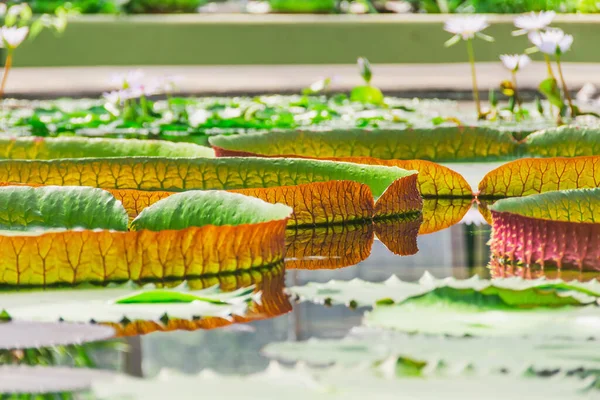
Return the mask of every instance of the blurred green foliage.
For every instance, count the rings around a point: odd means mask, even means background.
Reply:
[[[522,13],[532,11],[548,11],[550,10],[563,13],[593,13],[600,12],[600,1],[596,0],[409,0],[412,6],[414,11],[428,13]]]
[[[123,7],[125,12],[134,14],[151,13],[195,13],[200,6],[208,2],[208,0],[129,0]]]
[[[520,13],[534,11],[551,10],[564,13],[600,13],[600,0],[404,0],[412,6],[413,12],[420,13]],[[35,13],[53,13],[59,6],[64,6],[85,14],[102,13],[108,14],[127,13],[135,14],[150,13],[196,13],[199,7],[210,2],[221,2],[225,0],[69,0],[13,0],[11,4],[25,2],[30,4]],[[282,13],[340,13],[341,9],[341,0],[263,0],[269,3],[273,12]],[[385,4],[386,0],[353,0],[359,3],[364,3],[369,12],[386,11]]]

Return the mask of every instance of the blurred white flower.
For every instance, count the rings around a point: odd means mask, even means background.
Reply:
[[[2,16],[6,14],[7,10],[7,5],[4,3],[0,3],[0,16]]]
[[[146,92],[150,94],[171,93],[177,90],[179,85],[183,80],[183,78],[179,76],[166,76],[164,77],[159,77],[153,78],[147,85],[143,85]]]
[[[26,39],[29,32],[29,27],[23,27],[19,28],[12,26],[10,27],[4,26],[0,28],[0,47],[4,47],[11,50],[16,48]]]
[[[349,4],[348,11],[353,14],[364,14],[368,12],[368,7],[364,3],[356,1],[354,1]]]
[[[514,24],[519,30],[513,32],[513,35],[516,36],[523,35],[532,32],[538,32],[551,24],[556,15],[555,11],[542,11],[538,13],[532,12],[528,13],[518,16],[514,19]]]
[[[412,11],[412,6],[409,2],[405,1],[387,1],[385,4],[385,9],[392,12],[399,13],[408,13]]]
[[[597,89],[595,85],[589,82],[582,87],[578,93],[577,92],[576,98],[578,102],[583,104],[590,103],[593,99],[594,95],[596,95],[597,91]]]
[[[102,94],[103,97],[108,103],[113,104],[117,104],[121,103],[121,91],[119,90],[115,90],[117,91],[106,92]]]
[[[199,109],[189,114],[189,122],[192,127],[196,127],[200,125],[205,123],[207,120],[213,116],[213,113],[207,110],[203,109]]]
[[[112,75],[110,79],[110,83],[119,87],[123,88],[141,86],[145,77],[145,74],[142,70],[138,69],[129,71],[123,74],[116,74]]]
[[[141,88],[131,88],[127,89],[121,89],[109,92],[103,93],[103,97],[108,103],[115,104],[123,104],[125,101],[141,97],[144,93]]]
[[[257,14],[265,14],[270,12],[271,8],[270,4],[266,1],[249,1],[246,6],[246,10],[248,13]]]
[[[447,32],[460,36],[463,40],[472,39],[478,33],[489,27],[486,16],[476,15],[471,16],[453,17],[446,21],[444,28]]]
[[[563,30],[558,28],[550,28],[543,32],[530,32],[529,37],[530,41],[542,52],[549,55],[560,55],[569,50],[573,42],[573,36],[565,34]]]
[[[17,4],[12,6],[8,8],[7,13],[7,15],[12,16],[18,16],[22,14],[24,12],[31,12],[31,10],[30,6],[26,3],[20,3],[22,4]]]
[[[514,54],[514,55],[505,54],[500,56],[500,58],[504,66],[509,70],[513,72],[516,72],[521,69],[524,68],[532,62],[529,56],[523,54],[523,55]]]

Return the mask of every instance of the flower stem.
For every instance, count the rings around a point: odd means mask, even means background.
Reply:
[[[514,92],[515,102],[518,106],[519,110],[521,109],[521,101],[519,97],[517,83],[517,75],[516,71],[513,70],[512,73],[512,80],[513,88]]]
[[[557,55],[556,58],[557,68],[565,96],[569,105],[569,106],[571,113],[571,117],[575,117],[577,114],[575,107],[574,107],[572,98],[570,94],[563,74],[560,60],[560,56]]]
[[[2,79],[0,86],[0,99],[3,98],[5,92],[5,88],[10,70],[12,66],[12,50],[8,50],[7,53],[5,63],[4,71]]]
[[[544,55],[545,61],[547,66],[549,77],[554,78],[555,78],[551,64],[551,61],[549,55],[545,54]]]
[[[467,39],[466,41],[469,61],[471,68],[472,81],[473,89],[473,96],[476,104],[476,108],[478,119],[481,119],[482,115],[478,88],[476,76],[475,61],[474,51],[473,44],[473,39]]]

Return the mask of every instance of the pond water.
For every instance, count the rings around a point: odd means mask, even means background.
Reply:
[[[326,306],[306,302],[298,303],[292,300],[292,310],[288,313],[268,319],[209,331],[182,331],[154,333],[137,338],[129,339],[136,351],[128,355],[127,364],[131,373],[138,374],[143,371],[144,376],[154,376],[164,367],[187,373],[196,373],[205,368],[210,368],[223,373],[253,373],[266,368],[270,360],[260,354],[261,349],[270,342],[306,340],[312,337],[327,338],[337,338],[345,336],[351,328],[360,324],[364,310],[359,308],[354,310],[344,306]],[[417,238],[419,253],[409,256],[394,255],[381,241],[374,241],[370,257],[356,265],[330,270],[286,270],[284,283],[289,286],[303,285],[309,282],[326,282],[332,279],[339,280],[359,279],[376,282],[384,281],[394,274],[405,281],[416,281],[427,271],[439,278],[451,276],[465,278],[474,275],[489,277],[487,266],[489,259],[488,242],[491,230],[488,225],[476,225],[458,224],[446,229]]]
[[[274,316],[243,324],[235,324],[212,330],[156,332],[145,335],[126,338],[131,350],[121,356],[109,351],[102,359],[111,359],[114,365],[118,359],[122,369],[132,375],[150,377],[155,376],[161,369],[166,368],[186,373],[196,373],[206,368],[229,374],[248,374],[264,370],[271,360],[261,354],[261,348],[272,342],[306,340],[313,337],[324,338],[339,338],[345,336],[352,327],[360,325],[364,309],[353,309],[343,306],[327,306],[306,302],[288,301],[282,294],[285,286],[299,286],[311,282],[326,282],[330,280],[348,281],[356,278],[367,281],[378,282],[384,281],[394,275],[405,281],[417,281],[426,271],[438,278],[452,277],[467,278],[476,275],[487,279],[490,275],[488,264],[490,255],[487,243],[490,238],[491,229],[474,205],[459,223],[435,232],[415,237],[418,250],[414,255],[397,255],[390,251],[382,241],[373,238],[372,232],[363,232],[359,235],[342,235],[337,247],[328,254],[329,260],[325,259],[322,252],[314,255],[303,253],[304,258],[314,262],[313,269],[296,269],[298,259],[288,256],[286,271],[281,274],[264,272],[262,276],[270,279],[269,292],[263,295],[263,302],[268,303],[272,295],[275,299]],[[497,167],[498,163],[447,164],[447,166],[462,174],[474,188],[487,172]],[[364,260],[357,263],[344,265],[353,259],[347,255],[359,249],[361,254],[370,249],[370,254],[363,254]],[[314,248],[325,249],[317,235],[318,244]],[[303,240],[301,244],[310,249],[311,243]],[[290,233],[290,241],[299,239]]]
[[[270,343],[305,341],[312,338],[329,339],[344,338],[353,328],[362,326],[366,308],[312,303],[289,295],[286,288],[334,280],[348,282],[356,279],[371,282],[383,282],[394,276],[405,282],[417,282],[426,272],[437,278],[452,277],[462,279],[478,276],[486,279],[498,274],[490,270],[490,240],[492,229],[478,208],[478,204],[456,199],[452,200],[425,200],[423,215],[402,221],[379,221],[374,224],[306,230],[287,230],[287,258],[283,266],[219,277],[200,279],[190,282],[190,287],[201,288],[219,283],[227,291],[254,285],[262,294],[261,299],[251,306],[247,314],[230,322],[220,319],[201,319],[199,323],[216,329],[154,331],[159,325],[120,324],[122,338],[106,342],[85,344],[83,348],[97,367],[120,371],[132,376],[154,378],[166,369],[186,374],[194,374],[207,369],[226,375],[250,375],[266,370],[273,360],[262,352]],[[444,164],[464,176],[475,191],[483,177],[502,163]],[[502,354],[507,341],[495,340],[488,343],[485,350]],[[195,321],[183,321],[179,326],[193,328]],[[585,280],[594,279],[593,273],[586,273]],[[579,277],[576,272],[568,274],[570,279]],[[140,336],[141,331],[152,332]],[[124,343],[127,347],[114,345]]]

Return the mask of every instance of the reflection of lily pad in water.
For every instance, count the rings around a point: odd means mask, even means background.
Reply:
[[[491,262],[492,266],[505,264],[513,267],[538,265],[543,268],[570,269],[592,271],[600,270],[600,255],[598,246],[600,239],[600,188],[557,191],[550,192],[522,197],[499,200],[491,208],[493,223],[493,230],[490,245],[492,256]]]
[[[260,300],[249,302],[246,310],[243,314],[224,317],[207,317],[198,319],[162,318],[158,321],[152,320],[123,321],[111,324],[117,331],[119,336],[132,336],[162,331],[210,329],[224,327],[232,324],[245,323],[253,321],[277,317],[291,311],[292,307],[288,297],[284,292],[285,277],[284,266],[280,264],[271,268],[262,269],[245,272],[204,277],[187,281],[184,283],[192,289],[196,290],[217,285],[224,291],[234,291],[246,287],[255,285],[254,293],[260,293]],[[168,286],[172,287],[175,283],[167,282]]]
[[[439,231],[450,227],[460,222],[471,208],[472,199],[425,199],[423,206],[423,221],[418,234],[427,234]]]
[[[285,264],[287,269],[336,269],[357,264],[367,258],[371,252],[375,236],[391,251],[395,254],[405,256],[414,254],[418,251],[417,242],[418,229],[421,224],[421,216],[417,215],[411,219],[403,220],[384,220],[373,223],[355,224],[300,230],[288,230],[286,242],[287,248]]]
[[[286,241],[287,248],[285,262],[286,269],[335,269],[357,264],[367,258],[370,254],[374,239],[374,233],[373,222],[364,224],[355,224],[300,230],[288,230]]]
[[[21,292],[6,292],[0,296],[0,303],[4,309],[4,314],[18,321],[23,319],[41,321],[57,321],[61,318],[70,321],[84,322],[93,321],[114,327],[118,336],[138,335],[158,331],[210,329],[237,323],[241,323],[278,316],[290,311],[291,307],[288,297],[283,291],[284,285],[284,272],[283,264],[272,268],[193,280],[169,290],[183,294],[190,294],[208,300],[189,303],[144,303],[116,304],[116,300],[139,293],[139,288],[130,289],[131,285],[121,288],[53,290]],[[222,288],[233,292],[222,292],[211,285],[220,284]],[[149,292],[157,291],[150,286]],[[170,287],[176,283],[167,282]]]

